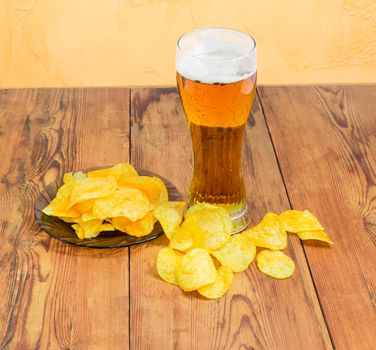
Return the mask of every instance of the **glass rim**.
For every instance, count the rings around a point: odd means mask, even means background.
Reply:
[[[197,28],[183,33],[178,39],[176,45],[177,49],[183,54],[194,58],[198,60],[209,62],[231,62],[243,59],[248,57],[252,55],[256,50],[256,40],[249,34],[240,30],[228,27],[203,27],[201,28]],[[182,40],[185,36],[189,34],[206,30],[210,30],[211,29],[216,29],[235,32],[246,36],[252,43],[252,47],[246,53],[233,58],[215,59],[200,57],[188,52],[182,48],[180,44]]]

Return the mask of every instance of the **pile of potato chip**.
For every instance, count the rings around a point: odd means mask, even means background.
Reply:
[[[268,213],[259,224],[239,234],[231,235],[232,229],[232,221],[226,210],[220,207],[207,204],[198,204],[189,208],[185,214],[183,223],[183,212],[177,209],[170,203],[168,209],[158,208],[154,214],[161,224],[167,237],[170,241],[169,246],[161,249],[158,255],[157,264],[157,269],[161,278],[169,283],[178,285],[183,291],[192,291],[197,290],[200,294],[209,299],[215,299],[224,295],[232,284],[235,273],[243,272],[250,266],[256,255],[256,247],[265,248],[259,252],[256,259],[258,269],[265,274],[278,279],[285,279],[291,276],[295,269],[295,264],[286,254],[280,251],[287,247],[287,232],[295,233],[303,240],[319,240],[332,244],[332,242],[315,216],[308,211],[288,210],[279,215]]]
[[[295,265],[291,258],[281,251],[287,247],[287,232],[296,233],[301,240],[317,240],[333,244],[316,217],[308,211],[289,210],[278,215],[268,212],[259,224],[236,235],[232,235],[233,225],[231,218],[224,208],[208,204],[197,204],[191,207],[185,212],[186,203],[169,201],[166,186],[158,177],[140,176],[130,163],[120,163],[113,167],[89,172],[68,173],[64,175],[64,183],[59,189],[55,197],[43,211],[47,215],[56,216],[71,224],[79,239],[88,239],[98,236],[101,232],[118,230],[130,235],[139,237],[147,235],[152,232],[155,222],[159,221],[169,241],[169,246],[160,250],[157,261],[157,270],[162,279],[170,283],[178,285],[183,291],[197,291],[207,299],[215,299],[224,295],[232,284],[235,273],[245,271],[253,261],[257,252],[256,247],[263,248],[256,257],[258,269],[265,274],[278,279],[290,278],[295,269]]]
[[[160,213],[169,213],[169,208],[172,207],[183,215],[185,203],[168,201],[168,193],[165,185],[158,177],[146,176],[140,176],[130,163],[120,163],[113,167],[89,172],[87,174],[80,172],[64,174],[64,183],[59,189],[55,197],[43,211],[47,215],[56,216],[68,223],[72,223],[73,228],[80,239],[94,238],[104,231],[112,231],[116,229],[130,235],[139,237],[147,235],[152,232],[155,223]],[[174,230],[175,226],[170,228]]]

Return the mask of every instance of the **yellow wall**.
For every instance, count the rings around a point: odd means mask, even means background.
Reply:
[[[0,0],[0,87],[56,86],[107,86],[175,84],[174,66],[175,42],[180,34],[192,28],[206,26],[229,26],[251,33],[256,39],[258,47],[259,71],[259,82],[271,84],[288,83],[347,82],[376,82],[376,0],[120,0]]]

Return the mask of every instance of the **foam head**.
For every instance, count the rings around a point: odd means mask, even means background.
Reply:
[[[189,32],[180,37],[177,44],[176,59],[176,69],[178,73],[188,79],[210,84],[217,83],[233,83],[247,78],[255,74],[257,66],[256,57],[256,44],[253,38],[246,34],[237,30],[222,28],[205,28]]]

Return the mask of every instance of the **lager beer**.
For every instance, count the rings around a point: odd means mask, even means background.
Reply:
[[[222,206],[228,210],[235,224],[236,232],[248,225],[248,211],[246,199],[246,193],[242,173],[241,159],[245,127],[253,102],[256,89],[256,68],[255,43],[253,39],[245,34],[231,29],[215,28],[208,28],[194,31],[184,35],[178,40],[177,57],[177,81],[181,99],[191,133],[194,161],[194,172],[189,194],[189,204],[202,203],[209,203]]]

